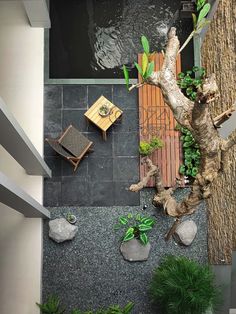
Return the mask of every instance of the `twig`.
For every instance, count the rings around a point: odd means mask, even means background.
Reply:
[[[178,218],[176,218],[175,221],[170,229],[166,235],[165,238],[166,241],[169,241],[171,237],[172,237],[175,232],[178,225],[180,224],[181,220]]]
[[[128,90],[130,91],[134,89],[135,88],[139,88],[145,84],[145,82],[140,82],[142,83],[132,84],[131,86]]]

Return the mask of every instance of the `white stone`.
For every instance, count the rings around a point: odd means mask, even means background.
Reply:
[[[175,235],[179,239],[181,243],[187,246],[191,245],[197,233],[197,226],[194,221],[190,220],[185,220],[187,221],[184,221],[176,228]]]
[[[132,240],[126,242],[122,242],[120,249],[121,252],[125,260],[127,260],[131,262],[138,261],[143,261],[147,260],[149,255],[151,246],[149,242],[145,245],[141,244],[141,242],[140,241],[136,239],[132,239]]]
[[[49,237],[53,239],[54,241],[58,243],[63,242],[67,240],[70,240],[74,238],[78,230],[78,227],[70,224],[65,218],[59,218],[57,219],[51,220],[49,223]]]

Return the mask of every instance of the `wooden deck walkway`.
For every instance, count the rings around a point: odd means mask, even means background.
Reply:
[[[140,140],[149,140],[155,136],[163,140],[164,144],[164,147],[153,152],[150,157],[154,164],[159,165],[161,172],[164,186],[169,187],[174,186],[176,182],[176,178],[180,178],[179,171],[179,167],[182,162],[182,151],[179,136],[179,132],[175,130],[176,122],[170,109],[164,102],[161,91],[158,87],[147,85],[145,85],[139,89],[139,118],[140,124],[139,128],[140,136]],[[159,53],[154,55],[153,59],[155,63],[155,71],[159,70],[163,62],[163,55]],[[142,161],[140,158],[140,180],[146,175],[147,171],[146,165],[142,165]],[[179,56],[176,63],[176,73],[181,72],[181,61]],[[148,187],[154,187],[154,180],[150,179]],[[138,62],[141,67],[142,53],[138,57]],[[139,81],[142,79],[139,75]]]

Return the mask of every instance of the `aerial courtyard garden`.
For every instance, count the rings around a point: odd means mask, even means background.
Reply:
[[[81,84],[81,77],[76,74],[67,58],[73,55],[69,49],[51,61],[49,73],[54,80],[60,78],[59,82],[45,85],[45,159],[51,168],[54,176],[44,181],[44,204],[51,211],[51,220],[44,222],[43,276],[42,285],[43,299],[39,306],[42,313],[90,314],[135,313],[149,314],[156,313],[204,313],[213,311],[221,302],[221,289],[216,284],[212,269],[208,265],[208,221],[206,200],[211,197],[211,185],[221,171],[224,155],[236,142],[222,138],[217,129],[231,114],[233,109],[212,118],[208,107],[219,94],[214,75],[194,63],[192,40],[209,24],[208,17],[211,7],[207,1],[199,0],[195,2],[189,1],[189,7],[184,7],[181,0],[173,4],[165,0],[160,4],[150,1],[135,4],[139,10],[146,6],[149,14],[145,15],[144,27],[139,26],[139,42],[125,42],[123,50],[114,50],[117,28],[121,33],[128,13],[132,14],[134,8],[128,4],[122,9],[118,1],[117,14],[122,12],[124,20],[115,23],[115,13],[106,27],[101,20],[101,12],[106,15],[109,10],[91,5],[90,1],[84,1],[88,13],[89,39],[95,45],[94,56],[89,62],[91,78],[103,77],[111,80],[110,84],[87,83]],[[51,1],[52,26],[50,42],[50,55],[52,59],[56,40],[63,39],[65,35],[53,27],[53,21],[58,22],[63,7]],[[158,36],[147,30],[146,19],[154,19]],[[124,75],[123,84],[111,81]],[[64,79],[71,79],[80,78],[69,85]],[[56,70],[60,62],[66,62],[60,69]]]

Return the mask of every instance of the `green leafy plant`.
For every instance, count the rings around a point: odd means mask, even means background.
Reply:
[[[149,241],[147,234],[148,231],[152,230],[153,227],[155,223],[155,221],[152,217],[148,216],[144,216],[139,214],[135,216],[131,215],[133,214],[128,214],[127,216],[123,216],[119,218],[119,223],[115,225],[115,229],[117,230],[123,227],[126,227],[126,233],[125,231],[123,238],[122,236],[122,241],[125,242],[131,240],[135,238],[139,239],[142,244],[146,245]]]
[[[191,100],[194,101],[196,98],[198,89],[202,86],[203,81],[206,72],[204,68],[200,68],[196,66],[195,66],[190,70],[186,71],[185,73],[183,72],[178,73],[177,78],[178,76],[177,83],[181,90],[185,95],[187,97]]]
[[[159,267],[155,269],[153,277],[151,282],[150,289],[151,296],[154,303],[158,303],[164,313],[171,314],[200,314],[204,313],[210,308],[214,309],[218,304],[220,295],[219,290],[215,285],[213,271],[207,266],[201,265],[194,261],[190,260],[185,257],[181,256],[180,257],[168,256],[160,263]]]
[[[200,33],[205,26],[209,25],[210,21],[206,19],[206,17],[210,10],[211,6],[209,3],[205,3],[205,1],[201,0],[202,1],[198,1],[197,4],[198,16],[194,13],[192,13],[193,23],[193,30],[190,34],[186,40],[183,44],[179,51],[179,53],[183,50],[195,35]]]
[[[136,62],[134,62],[134,64],[142,78],[142,83],[144,83],[151,75],[154,70],[154,61],[151,60],[150,46],[149,43],[148,39],[143,35],[142,37],[141,35],[141,43],[144,51],[142,57],[142,66],[141,66]],[[127,88],[129,91],[129,73],[127,68],[124,64],[123,67],[123,71]]]
[[[89,311],[83,312],[79,310],[74,310],[70,313],[73,314],[129,314],[131,313],[134,306],[134,303],[130,302],[124,307],[123,308],[118,305],[115,305],[111,306],[107,309],[101,309],[97,311]]]
[[[195,178],[198,172],[198,171],[200,164],[200,160],[201,156],[198,144],[197,144],[190,131],[186,128],[181,126],[177,126],[176,129],[177,129],[183,134],[180,138],[183,143],[184,160],[184,164],[180,166],[179,171],[179,173],[189,177],[191,177]]]
[[[164,146],[164,144],[162,140],[156,137],[153,137],[150,142],[145,141],[141,141],[139,147],[139,151],[141,155],[146,156],[150,155],[153,151]]]
[[[198,0],[196,1],[197,11],[198,11],[206,4],[206,0]]]
[[[50,296],[49,296],[46,302],[42,304],[36,303],[37,305],[40,309],[42,314],[61,314],[65,312],[65,308],[62,308],[60,302],[59,298],[56,296],[52,295]]]

